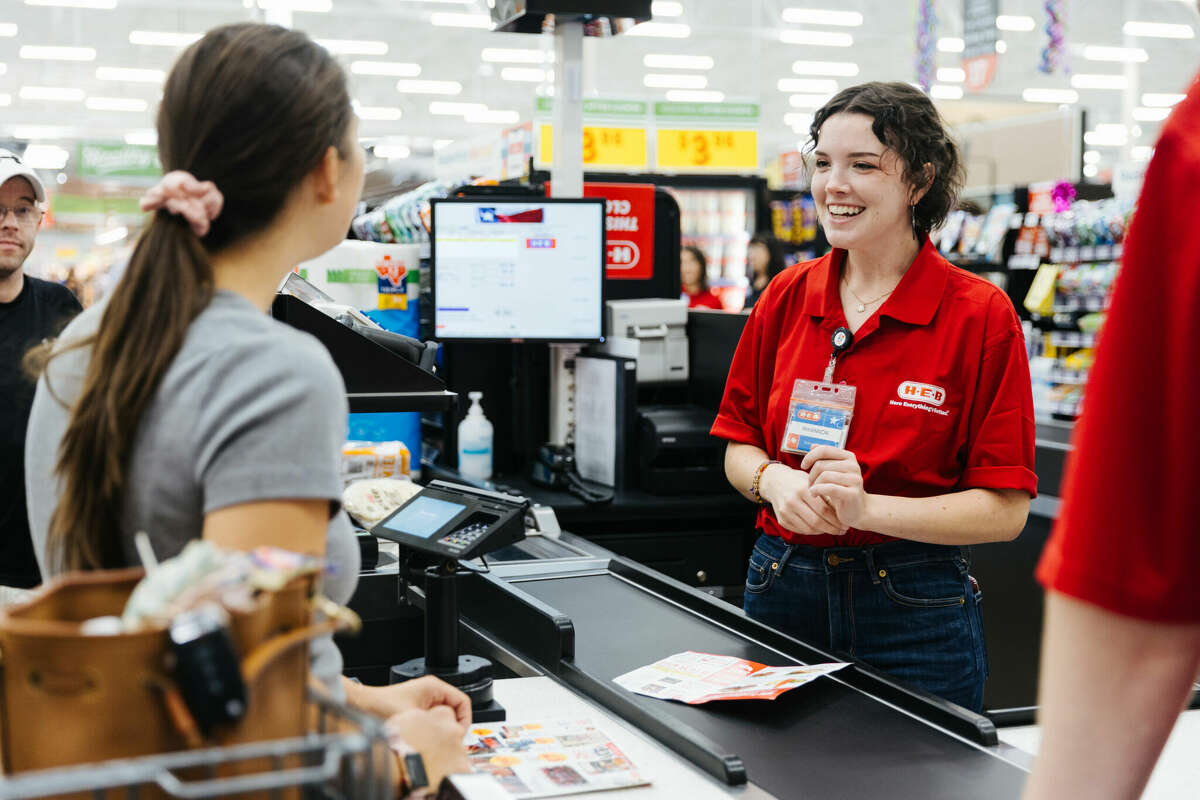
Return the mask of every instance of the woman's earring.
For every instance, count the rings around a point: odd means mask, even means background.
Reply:
[[[914,236],[919,241],[920,239],[920,232],[917,215],[916,204],[910,205],[911,224]]]

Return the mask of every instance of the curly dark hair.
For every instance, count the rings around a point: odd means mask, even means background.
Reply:
[[[913,235],[919,239],[941,224],[954,206],[966,176],[958,147],[930,99],[921,90],[903,82],[870,82],[843,89],[813,116],[807,152],[811,153],[818,144],[821,127],[830,116],[840,113],[862,114],[873,118],[872,131],[879,140],[899,156],[904,166],[903,179],[914,189],[926,188],[925,166],[932,165],[934,174],[926,192],[916,206],[913,216]]]

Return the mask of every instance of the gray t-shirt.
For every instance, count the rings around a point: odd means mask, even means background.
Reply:
[[[129,458],[122,527],[125,557],[130,565],[140,563],[132,541],[136,531],[146,531],[159,558],[175,556],[189,541],[201,537],[205,513],[250,501],[326,498],[332,502],[325,554],[330,569],[323,592],[335,602],[347,603],[357,583],[361,557],[349,521],[340,508],[342,484],[339,459],[346,435],[347,406],[343,381],[327,350],[313,337],[272,319],[239,294],[218,290],[209,306],[195,319],[138,426]],[[46,554],[49,520],[62,494],[54,470],[58,448],[68,421],[68,407],[78,396],[92,350],[78,347],[54,359],[37,387],[26,439],[26,490],[33,543],[44,577],[54,574]],[[313,644],[313,673],[340,697],[341,656],[331,638],[325,637]],[[85,338],[97,331],[104,304],[84,310],[59,337],[62,343]]]

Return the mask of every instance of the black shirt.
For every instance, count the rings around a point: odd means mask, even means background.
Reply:
[[[28,350],[46,338],[56,336],[71,318],[83,309],[81,304],[69,290],[58,284],[26,276],[22,291],[13,302],[0,303],[0,585],[27,587],[36,586],[41,580],[30,536],[26,506],[24,471],[24,441],[36,384],[23,370],[21,362]]]

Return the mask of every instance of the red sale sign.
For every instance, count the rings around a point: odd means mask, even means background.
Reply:
[[[584,183],[584,197],[600,197],[606,199],[606,278],[624,280],[645,280],[653,277],[654,237],[654,186],[645,184],[602,183]]]

